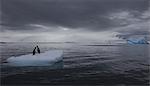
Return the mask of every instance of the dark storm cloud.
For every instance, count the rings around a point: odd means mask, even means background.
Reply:
[[[106,29],[117,25],[115,24],[113,24],[108,18],[104,17],[105,15],[110,13],[114,11],[115,10],[120,10],[118,9],[125,10],[134,10],[138,11],[142,13],[144,11],[148,9],[148,0],[1,0],[2,10],[2,19],[1,26],[5,27],[5,29],[12,30],[23,30],[36,29],[28,26],[26,25],[33,24],[44,24],[54,26],[60,26],[74,28],[86,28],[94,31]]]

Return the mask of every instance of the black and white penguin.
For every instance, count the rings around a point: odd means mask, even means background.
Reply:
[[[36,51],[36,46],[33,51],[33,55],[35,55]]]
[[[38,46],[37,45],[37,50],[40,55],[40,50]]]

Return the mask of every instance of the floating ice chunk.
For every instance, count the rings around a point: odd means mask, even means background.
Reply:
[[[128,39],[127,42],[129,44],[149,44],[148,41],[147,41],[144,39]]]
[[[11,66],[49,66],[51,64],[59,61],[62,60],[63,51],[59,50],[54,50],[52,51],[47,51],[44,53],[33,55],[32,54],[19,56],[17,57],[11,57],[7,59],[8,65]]]

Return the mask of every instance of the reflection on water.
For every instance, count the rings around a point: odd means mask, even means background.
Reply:
[[[2,65],[1,67],[2,71],[1,72],[1,77],[4,77],[17,74],[24,74],[28,72],[32,72],[43,71],[54,69],[62,69],[63,67],[63,61],[59,61],[59,62],[54,63],[49,66],[23,66],[25,67],[19,66],[12,66]]]

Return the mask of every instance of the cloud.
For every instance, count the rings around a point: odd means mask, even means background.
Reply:
[[[112,13],[107,15],[107,18],[109,18],[111,22],[112,20],[114,24],[116,24],[117,27],[112,30],[119,33],[115,36],[123,39],[135,38],[134,37],[138,38],[139,36],[139,38],[143,37],[147,37],[148,40],[150,40],[150,27],[149,29],[150,25],[149,27],[150,21],[150,16],[148,15],[150,12],[149,8],[148,10],[147,10],[142,13],[137,11],[131,10],[121,10],[113,12]]]
[[[103,28],[108,29],[106,28],[111,27],[114,25],[108,21],[107,18],[103,18],[102,16],[112,11],[119,9],[127,9],[136,10],[141,12],[147,9],[148,5],[148,0],[123,0],[79,0],[73,1],[75,0],[41,0],[2,0],[2,13],[3,13],[2,17],[3,25],[6,25],[11,27],[14,26],[14,27],[23,26],[29,24],[48,24],[54,26],[59,26],[71,28],[86,28],[90,30],[104,30]],[[22,30],[21,28],[17,28],[14,30],[19,29],[17,30]]]
[[[136,15],[140,13],[139,12],[129,11],[118,11],[120,12],[116,12],[109,14],[108,18],[112,21],[115,21],[113,22],[119,25],[127,25],[132,24],[143,21],[139,18],[137,17],[140,15]]]
[[[0,12],[3,14],[1,16],[2,18],[0,22],[1,30],[2,36],[1,34],[1,39],[5,41],[6,40],[10,39],[12,42],[13,40],[20,41],[32,40],[49,41],[57,41],[72,40],[73,42],[73,37],[75,41],[95,40],[108,40],[118,40],[118,38],[113,37],[114,33],[116,35],[118,34],[123,36],[124,35],[128,36],[132,34],[133,35],[141,33],[142,35],[147,34],[148,28],[147,24],[150,18],[149,13],[149,1],[147,0],[2,0],[2,8]],[[8,35],[13,33],[13,36]]]
[[[150,30],[149,26],[150,22],[148,21],[149,22],[144,22],[140,23],[142,22],[139,23],[130,25],[125,27],[121,27],[118,29],[115,30],[118,32],[117,37],[121,38],[126,39],[134,37],[138,38],[139,36],[139,38],[143,37],[147,37],[148,39],[146,40],[150,40]]]
[[[56,28],[59,29],[56,33],[56,31],[52,31],[38,32],[35,33],[31,32],[18,32],[10,31],[8,30],[7,32],[3,33],[0,34],[1,40],[2,41],[6,41],[10,42],[12,41],[17,42],[15,41],[28,42],[101,42],[111,40],[115,40],[119,39],[114,36],[118,33],[110,31],[96,32],[86,31],[82,29],[74,29],[62,27],[58,27],[60,28]],[[11,37],[10,35],[11,33]]]

